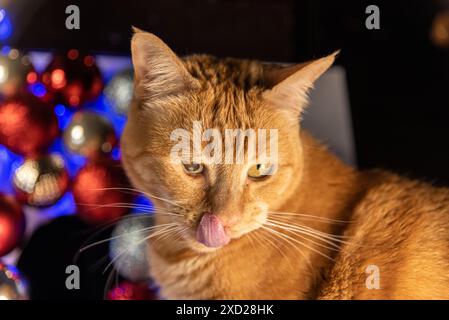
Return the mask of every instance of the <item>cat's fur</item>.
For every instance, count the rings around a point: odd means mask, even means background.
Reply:
[[[333,63],[335,55],[292,67],[284,67],[237,59],[219,59],[204,55],[196,55],[180,59],[156,36],[137,30],[132,39],[132,51],[136,82],[136,93],[122,140],[123,162],[128,175],[136,188],[151,195],[160,213],[155,215],[158,224],[174,222],[189,229],[153,239],[150,243],[151,274],[161,288],[161,296],[172,299],[397,299],[449,298],[449,190],[414,181],[383,171],[360,172],[342,163],[320,143],[300,128],[299,119],[306,102],[306,94],[315,80]],[[246,165],[218,165],[207,167],[202,176],[190,177],[180,166],[169,162],[170,134],[176,127],[191,130],[194,120],[202,120],[204,128],[279,128],[279,171],[264,181],[245,181]],[[331,245],[315,237],[272,227],[290,237],[289,241],[261,227],[271,216],[268,210],[311,215],[322,218],[343,220],[349,223],[332,223],[328,220],[308,218],[300,215],[284,215],[280,221],[290,226],[306,226],[327,234],[346,236],[339,250],[330,250]],[[204,211],[211,211],[223,220],[232,241],[220,249],[207,248],[195,240],[195,229]],[[370,265],[378,266],[380,274],[380,289],[368,289],[366,268]],[[158,199],[157,196],[178,203],[182,208]],[[319,255],[318,250],[333,259]],[[168,211],[177,215],[163,215]]]

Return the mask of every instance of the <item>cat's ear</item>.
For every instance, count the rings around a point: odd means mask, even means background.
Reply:
[[[135,81],[137,94],[147,98],[158,98],[195,88],[198,84],[196,80],[190,75],[180,59],[162,40],[153,34],[145,32],[133,27],[134,34],[131,43],[132,60],[134,68]]]
[[[301,114],[303,108],[307,101],[307,97],[308,91],[312,88],[314,83],[333,63],[339,52],[338,50],[332,54],[322,58],[304,63],[283,68],[271,69],[267,70],[264,75],[265,81],[269,89],[263,93],[263,97],[277,108],[281,108],[285,110],[293,113],[298,116]]]

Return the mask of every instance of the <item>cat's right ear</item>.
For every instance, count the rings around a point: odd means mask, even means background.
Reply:
[[[286,111],[295,116],[300,116],[307,101],[307,97],[308,91],[312,88],[314,83],[324,72],[330,68],[339,52],[339,50],[334,53],[319,59],[296,65],[284,68],[266,70],[264,75],[266,83],[270,89],[266,90],[263,94],[264,98],[279,109]]]
[[[134,68],[136,91],[137,95],[144,99],[156,99],[175,94],[187,90],[196,88],[198,85],[197,81],[190,75],[180,59],[162,40],[153,34],[142,31],[133,27],[134,34],[131,43],[132,60]]]

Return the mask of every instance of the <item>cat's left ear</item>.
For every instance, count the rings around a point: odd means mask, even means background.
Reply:
[[[264,76],[267,83],[271,89],[266,90],[263,94],[264,99],[277,108],[290,112],[297,116],[301,114],[302,110],[307,102],[307,97],[308,91],[312,88],[314,83],[333,63],[340,51],[337,51],[332,54],[322,58],[308,62],[284,68],[267,70]]]

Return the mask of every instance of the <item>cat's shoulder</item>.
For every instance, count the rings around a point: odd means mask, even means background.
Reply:
[[[344,234],[348,240],[338,255],[337,261],[332,271],[328,285],[323,291],[322,298],[394,299],[439,298],[448,298],[449,278],[446,271],[449,266],[449,189],[435,186],[421,181],[410,179],[384,171],[372,171],[366,173],[367,182],[366,190],[354,207],[351,222]],[[381,290],[368,290],[365,285],[367,266],[376,266],[380,272]]]
[[[394,214],[399,215],[411,214],[415,213],[428,214],[432,212],[446,212],[449,219],[449,188],[435,186],[429,183],[414,179],[407,178],[391,172],[380,170],[371,170],[364,173],[364,176],[366,189],[360,201],[359,206],[366,209],[370,208],[375,209],[377,206],[382,216]]]
[[[364,242],[390,252],[392,248],[405,246],[414,249],[415,253],[426,250],[430,247],[444,249],[444,254],[449,261],[449,188],[443,187],[438,187],[422,181],[407,178],[393,173],[375,170],[367,173],[367,177],[372,180],[367,182],[367,189],[353,210],[352,218],[353,224],[348,230],[352,235],[355,242]]]

